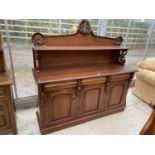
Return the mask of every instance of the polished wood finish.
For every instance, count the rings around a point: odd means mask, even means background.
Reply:
[[[2,47],[2,42],[1,41],[0,47],[1,47],[0,52],[0,134],[8,134],[10,133],[17,134],[16,124],[14,110],[15,107],[14,106],[13,98],[11,89],[12,81],[12,77],[11,73],[7,70],[5,62],[4,55]],[[0,37],[1,38],[0,41],[3,39]]]
[[[87,20],[83,20],[80,24],[77,33],[72,35],[54,36],[45,36],[39,33],[36,33],[31,37],[34,44],[33,51],[34,68],[33,72],[35,80],[38,86],[38,96],[39,100],[38,104],[39,108],[39,112],[37,112],[37,116],[41,133],[44,134],[61,129],[110,114],[121,111],[125,108],[127,90],[136,69],[125,65],[125,56],[127,53],[127,49],[120,46],[123,40],[122,37],[113,38],[101,37],[94,35]]]
[[[141,135],[155,135],[155,101],[151,101],[153,102],[149,105],[151,106],[153,110],[149,118],[143,128],[141,129],[140,134]]]
[[[1,33],[0,35],[0,73],[5,72],[6,72],[7,68],[6,70],[6,65],[4,57],[3,46],[2,48],[3,43]]]

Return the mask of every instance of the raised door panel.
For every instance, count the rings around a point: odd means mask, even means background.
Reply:
[[[71,111],[71,103],[72,105],[71,100],[72,100],[71,98],[71,94],[67,93],[61,93],[63,94],[58,94],[53,97],[52,98],[52,109],[51,107],[52,111],[51,110],[52,114],[52,121],[54,121],[70,117]]]
[[[75,115],[75,89],[69,88],[68,89],[53,91],[47,94],[46,101],[48,102],[47,106],[48,116],[48,124],[53,125],[61,123],[74,119]]]
[[[101,112],[102,111],[103,111],[104,102],[105,100],[104,85],[100,84],[99,85],[85,86],[81,92],[80,103],[80,116],[85,116]]]
[[[116,82],[112,82],[111,84],[109,84],[108,88],[109,86],[108,90],[109,89],[107,96],[106,110],[107,110],[123,106],[125,106],[127,92],[128,86],[128,81],[121,81]]]

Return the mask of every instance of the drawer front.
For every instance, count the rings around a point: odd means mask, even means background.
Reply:
[[[110,81],[118,81],[125,80],[129,80],[131,76],[131,74],[127,73],[129,74],[124,74],[114,75],[110,76],[110,78],[111,76]]]
[[[48,91],[59,90],[64,88],[68,88],[77,87],[77,85],[87,85],[92,84],[90,85],[95,84],[105,83],[106,81],[106,77],[98,77],[96,78],[87,78],[78,80],[68,81],[56,82],[52,83],[42,84],[42,90],[44,91]]]
[[[98,77],[94,78],[88,78],[80,80],[79,84],[82,85],[91,85],[98,84],[102,84],[106,82],[106,77]]]
[[[77,83],[77,81],[64,81],[66,82],[62,81],[64,82],[59,82],[49,83],[42,85],[42,86],[43,91],[47,92],[46,91],[60,90],[64,88],[69,88],[76,87]]]

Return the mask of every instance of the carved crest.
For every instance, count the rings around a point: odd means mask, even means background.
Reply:
[[[92,32],[89,21],[87,20],[82,20],[80,24],[79,23],[78,33],[79,33],[85,36],[88,34],[92,33]]]
[[[42,35],[43,34],[37,33],[33,36],[32,35],[32,40],[35,46],[40,46],[45,45],[44,39]]]
[[[120,51],[118,59],[118,61],[120,64],[124,64],[126,61],[125,56],[127,53],[126,49],[125,51],[121,50],[123,51]]]
[[[36,46],[47,46],[52,45],[56,43],[58,45],[66,45],[72,44],[69,42],[72,42],[72,38],[76,38],[74,39],[73,40],[73,44],[76,45],[81,45],[81,42],[83,40],[83,45],[87,44],[87,42],[90,42],[87,39],[82,39],[86,36],[91,37],[93,37],[96,42],[99,42],[95,44],[105,45],[113,45],[120,46],[122,44],[123,40],[123,38],[121,36],[116,38],[105,37],[103,36],[98,36],[95,34],[93,32],[91,28],[90,24],[88,20],[85,19],[80,22],[77,32],[73,34],[57,35],[44,35],[40,33],[37,33],[33,34],[32,39],[33,44]],[[79,41],[80,37],[79,39],[79,35],[80,33],[81,41]],[[76,37],[77,35],[78,37]],[[66,40],[68,41],[65,41]]]
[[[116,45],[118,45],[118,46],[122,44],[123,40],[122,36],[120,36],[116,38],[117,40]]]
[[[45,44],[42,40],[38,39],[34,41],[34,45],[39,46],[41,46]]]

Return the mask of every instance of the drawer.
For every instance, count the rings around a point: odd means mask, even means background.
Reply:
[[[56,82],[52,83],[42,84],[42,86],[41,86],[43,91],[47,91],[58,90],[62,89],[69,88],[77,87],[77,85],[89,85],[87,84],[91,85],[96,84],[101,84],[106,82],[107,78],[105,77],[98,77],[96,78],[89,78],[76,80],[70,81],[66,81]]]
[[[110,81],[116,81],[125,80],[129,80],[131,76],[131,74],[120,74],[118,75],[112,75],[110,79]]]
[[[7,88],[5,87],[0,87],[0,98],[5,98],[7,95]]]
[[[78,83],[81,85],[87,85],[90,84],[88,85],[95,84],[99,84],[107,82],[106,81],[106,77],[98,77],[96,78],[89,78],[83,79]]]
[[[68,88],[76,87],[77,85],[77,81],[65,81],[61,82],[57,82],[45,84],[42,86],[43,90],[43,91],[47,91],[58,90]]]

